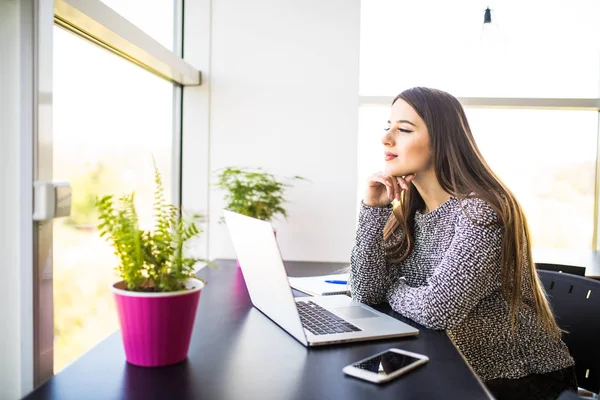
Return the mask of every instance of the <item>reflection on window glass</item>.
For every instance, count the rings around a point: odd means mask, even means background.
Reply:
[[[118,195],[135,191],[142,225],[149,226],[152,222],[151,210],[154,190],[153,156],[162,174],[167,197],[171,199],[173,122],[173,85],[114,55],[82,40],[59,28],[54,28],[54,99],[53,166],[55,179],[71,181],[73,190],[72,216],[54,221],[54,248],[55,373],[119,328],[109,285],[117,280],[113,271],[117,261],[109,244],[99,236],[96,228],[97,218],[94,207],[94,197],[109,194]]]
[[[155,0],[151,1],[137,0],[100,0],[105,4],[159,42],[169,50],[173,50],[174,32],[174,13],[175,9],[174,0]]]
[[[483,2],[476,0],[453,1],[435,0],[412,1],[406,0],[373,0],[361,2],[360,95],[394,95],[411,86],[427,86],[446,90],[457,96],[492,97],[522,97],[597,98],[600,93],[599,75],[600,65],[600,1],[594,0],[553,1],[535,0],[510,0]],[[492,11],[492,25],[483,25],[484,9],[489,6]]]
[[[466,108],[466,113],[476,141],[486,160],[494,171],[513,192],[523,207],[530,226],[534,248],[544,248],[592,249],[594,215],[595,172],[598,122],[597,111],[524,110]],[[362,199],[364,184],[369,175],[384,168],[381,139],[384,133],[385,122],[389,117],[389,107],[361,107],[359,114],[358,162],[359,170],[358,198]]]

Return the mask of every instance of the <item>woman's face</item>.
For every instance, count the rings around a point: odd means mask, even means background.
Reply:
[[[426,170],[431,167],[432,155],[428,130],[424,122],[411,106],[402,99],[398,99],[391,108],[391,115],[388,123],[386,132],[382,139],[384,147],[385,167],[385,172],[393,176],[404,176],[413,173],[417,174]]]

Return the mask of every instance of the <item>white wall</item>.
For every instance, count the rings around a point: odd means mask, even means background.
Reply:
[[[212,4],[210,83],[210,171],[229,165],[261,167],[280,177],[298,175],[308,178],[312,183],[298,183],[287,192],[289,217],[275,222],[278,233],[278,240],[284,259],[314,261],[348,261],[355,233],[357,157],[360,0],[284,0],[268,0],[257,2],[214,0]],[[236,258],[226,228],[218,222],[224,204],[222,193],[213,189],[209,198],[210,211],[209,258]]]

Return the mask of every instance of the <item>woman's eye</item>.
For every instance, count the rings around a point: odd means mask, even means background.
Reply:
[[[388,132],[386,131],[389,131],[390,127],[386,127],[385,126],[384,131]]]
[[[398,128],[399,131],[405,133],[410,133],[413,131],[409,130]]]

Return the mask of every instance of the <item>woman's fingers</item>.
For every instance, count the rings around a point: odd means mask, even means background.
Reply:
[[[386,174],[382,172],[381,177],[381,178],[386,181],[386,183],[390,186],[388,186],[391,190],[392,191],[388,193],[389,200],[392,201],[395,199],[399,200],[400,196],[401,190],[398,183],[395,178],[391,175]]]
[[[395,179],[399,185],[399,186],[403,188],[401,189],[408,190],[408,184],[414,179],[415,175],[416,174],[410,174],[403,177],[395,177]]]
[[[408,186],[410,182],[415,178],[415,174],[409,174],[403,177],[395,177],[391,175],[387,174],[383,172],[379,172],[371,176],[369,179],[371,186],[375,187],[379,184],[384,185],[386,189],[388,199],[391,201],[395,200],[400,200],[400,195],[403,190],[408,190]]]
[[[393,199],[393,195],[394,191],[393,186],[390,179],[388,179],[384,176],[380,174],[374,174],[370,179],[371,182],[376,182],[382,184],[386,187],[387,194],[390,201]]]

